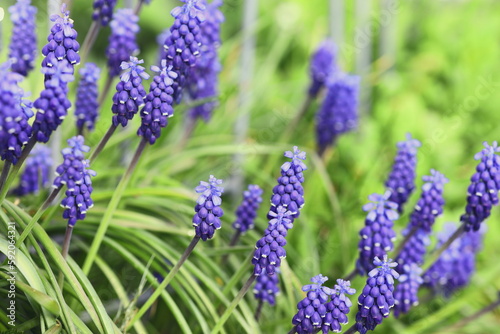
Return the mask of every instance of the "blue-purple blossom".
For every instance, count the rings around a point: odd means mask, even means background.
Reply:
[[[200,185],[195,188],[196,192],[200,194],[195,207],[195,214],[192,220],[193,225],[195,229],[196,236],[205,241],[213,238],[215,231],[221,228],[221,222],[220,218],[225,214],[220,206],[222,202],[221,197],[223,189],[220,185],[222,184],[222,180],[217,179],[211,174],[208,182],[200,181]]]
[[[31,0],[17,0],[16,4],[8,8],[13,26],[11,39],[9,47],[9,58],[12,62],[12,71],[16,72],[24,76],[27,76],[28,72],[34,68],[34,61],[38,52],[37,48],[36,25],[36,18],[37,8],[31,5]]]
[[[430,239],[428,234],[429,233],[419,227],[408,240],[396,259],[398,266],[396,270],[399,272],[403,269],[405,265],[414,263],[418,265],[422,265],[424,261],[424,257],[428,248],[426,247],[430,245]],[[406,237],[411,230],[407,228],[401,233]]]
[[[473,230],[478,231],[482,222],[490,216],[492,207],[498,205],[498,192],[500,189],[500,157],[495,153],[500,152],[500,149],[495,140],[491,146],[486,142],[482,143],[485,147],[482,151],[476,154],[474,158],[480,161],[476,168],[476,172],[471,178],[471,183],[468,189],[466,209],[460,220],[464,224],[467,231]]]
[[[395,305],[395,299],[393,295],[394,287],[394,279],[398,279],[399,275],[393,268],[398,265],[385,255],[382,261],[377,256],[373,262],[375,268],[369,272],[365,287],[358,299],[358,312],[356,315],[356,329],[360,334],[364,334],[370,330],[374,330],[377,325],[381,324],[383,319],[389,317],[390,309]]]
[[[26,160],[24,170],[20,177],[20,182],[18,187],[14,190],[14,194],[21,196],[29,194],[37,194],[40,190],[48,188],[50,185],[50,172],[52,165],[51,150],[45,146],[38,144],[30,153],[30,154]]]
[[[120,9],[113,15],[113,19],[110,24],[111,30],[111,34],[109,37],[109,43],[106,51],[106,55],[108,59],[108,67],[110,76],[114,77],[119,75],[122,69],[121,66],[122,62],[128,61],[131,56],[135,56],[139,50],[136,40],[136,35],[139,30],[138,19],[133,10],[129,8]]]
[[[117,0],[94,0],[93,5],[94,11],[92,17],[93,20],[96,21],[103,26],[107,26],[111,20],[113,16],[114,7],[115,7]]]
[[[247,190],[243,194],[243,199],[240,205],[236,211],[236,219],[232,226],[235,229],[241,233],[244,233],[254,227],[254,221],[257,214],[257,211],[260,206],[262,199],[263,190],[257,185],[249,185]]]
[[[141,125],[138,131],[138,135],[144,137],[152,146],[161,135],[161,129],[167,126],[169,118],[173,116],[173,91],[172,84],[177,77],[177,73],[173,72],[171,67],[167,67],[166,60],[162,60],[161,64],[162,68],[155,66],[151,66],[151,71],[158,73],[153,79],[150,86],[150,90],[145,99],[145,104],[140,113],[141,119]]]
[[[254,296],[257,299],[268,303],[272,306],[274,306],[276,302],[276,296],[279,292],[279,284],[278,271],[271,275],[267,275],[264,271],[264,273],[256,278],[256,283],[253,290]]]
[[[358,121],[358,113],[359,87],[360,80],[359,76],[350,75],[342,73],[338,73],[330,78],[327,87],[327,94],[323,102],[321,107],[316,116],[316,133],[317,139],[318,151],[321,155],[327,148],[335,143],[338,136],[344,133],[351,131],[357,127]]]
[[[412,307],[418,305],[418,291],[423,281],[421,276],[422,270],[415,262],[410,265],[405,265],[403,268],[403,275],[402,273],[398,280],[399,283],[396,287],[394,293],[395,304],[394,313],[397,318],[401,314],[409,313],[408,312]]]
[[[319,92],[325,85],[329,77],[337,71],[336,59],[337,49],[336,45],[330,40],[325,40],[320,44],[318,48],[312,56],[309,70],[311,78],[311,84],[309,88],[309,95],[312,97],[316,97]]]
[[[149,78],[149,74],[146,73],[144,67],[140,66],[144,61],[140,60],[135,57],[130,57],[130,61],[126,62],[122,62],[121,67],[124,71],[120,77],[120,81],[116,86],[116,92],[113,97],[112,111],[114,114],[112,120],[113,125],[117,127],[120,123],[124,128],[128,123],[145,103],[146,93],[141,80]]]
[[[417,139],[413,139],[408,132],[406,141],[402,141],[397,144],[398,149],[392,169],[385,183],[386,188],[391,191],[391,195],[390,200],[398,204],[398,212],[402,213],[404,205],[415,188],[416,167],[417,159],[416,157],[417,153],[417,148],[421,146],[421,144]]]
[[[339,279],[337,279],[337,283],[334,288],[335,292],[334,294],[330,296],[330,301],[326,305],[327,312],[323,319],[322,329],[323,333],[329,333],[330,330],[337,333],[342,331],[341,325],[348,324],[348,318],[347,316],[352,306],[352,303],[347,295],[352,295],[357,291],[350,287],[350,281]]]
[[[359,274],[363,275],[369,272],[374,268],[372,260],[376,257],[381,258],[387,255],[393,248],[393,243],[396,237],[396,234],[393,229],[394,221],[398,219],[397,204],[389,200],[390,192],[386,191],[383,195],[377,194],[373,194],[368,197],[370,203],[364,205],[363,209],[367,214],[365,221],[365,226],[359,233],[361,239],[358,244],[359,256],[356,265],[357,270]]]
[[[77,92],[75,107],[76,124],[79,131],[82,134],[84,127],[89,131],[94,130],[96,120],[97,120],[99,107],[98,100],[99,91],[98,90],[98,82],[100,74],[100,70],[98,66],[93,63],[86,63],[84,67],[79,70],[81,77]]]

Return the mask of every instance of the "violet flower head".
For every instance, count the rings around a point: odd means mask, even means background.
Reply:
[[[373,269],[373,258],[387,256],[385,255],[393,249],[393,242],[396,238],[396,234],[393,229],[394,221],[398,219],[397,204],[389,200],[391,193],[387,190],[383,195],[377,194],[371,194],[368,198],[371,202],[363,206],[363,210],[368,213],[365,220],[365,227],[359,232],[361,239],[358,244],[359,256],[356,266],[359,274],[363,275],[369,272]]]
[[[279,284],[278,271],[271,275],[267,275],[264,270],[263,274],[257,277],[255,286],[253,290],[254,296],[256,299],[261,300],[268,303],[272,306],[274,306],[276,302],[276,296],[279,292]]]
[[[196,192],[200,194],[195,207],[195,214],[192,220],[193,225],[195,228],[196,236],[205,241],[213,238],[215,231],[221,228],[221,222],[220,218],[225,214],[220,206],[222,202],[221,197],[223,189],[220,185],[222,184],[222,180],[217,179],[212,175],[210,175],[209,182],[201,181],[199,185],[195,189]]]
[[[410,265],[405,265],[403,269],[403,274],[399,278],[399,283],[396,287],[394,293],[395,304],[394,313],[397,318],[401,314],[408,313],[412,306],[418,306],[418,291],[423,281],[421,276],[422,270],[415,262]]]
[[[100,69],[93,63],[86,63],[84,67],[80,71],[81,77],[77,92],[75,107],[76,124],[79,131],[82,134],[84,127],[89,131],[94,130],[95,124],[98,117],[98,111],[99,107],[98,102],[98,82],[100,74]]]
[[[114,114],[112,120],[113,125],[117,127],[120,123],[124,128],[128,123],[145,103],[146,93],[141,80],[149,78],[149,74],[146,73],[144,67],[140,66],[144,61],[140,60],[135,57],[130,57],[130,61],[126,62],[122,62],[121,67],[124,71],[121,76],[120,81],[116,86],[116,92],[113,97],[112,111]]]
[[[321,154],[330,146],[334,144],[339,136],[344,133],[349,132],[356,128],[358,123],[358,113],[359,87],[360,80],[359,76],[350,75],[342,73],[339,73],[330,79],[327,87],[328,91],[323,103],[316,116],[316,131],[318,151]]]
[[[476,172],[471,178],[471,183],[468,189],[466,209],[460,220],[464,224],[467,231],[473,230],[478,231],[482,222],[490,216],[492,207],[498,205],[498,192],[500,189],[500,157],[495,153],[500,152],[500,148],[495,140],[491,146],[486,142],[482,143],[485,147],[482,151],[476,154],[474,158],[480,161],[476,168]]]
[[[13,26],[12,35],[9,47],[9,57],[12,61],[12,71],[16,72],[24,76],[27,76],[28,72],[34,68],[34,61],[38,52],[37,48],[36,25],[36,18],[37,8],[31,5],[31,0],[17,0],[16,4],[8,8],[9,10]]]
[[[392,201],[398,204],[398,210],[401,214],[404,205],[415,188],[416,166],[417,160],[416,156],[417,152],[417,148],[421,146],[421,144],[417,139],[413,139],[409,133],[407,135],[407,140],[397,143],[398,150],[392,170],[389,175],[388,179],[386,180],[385,185],[391,192],[391,201]]]
[[[116,5],[117,0],[94,0],[93,5],[94,11],[92,17],[93,20],[98,22],[101,26],[107,26],[111,20],[113,16],[113,12]]]
[[[377,256],[373,262],[376,268],[369,272],[365,287],[358,299],[358,312],[356,315],[356,328],[359,333],[364,334],[370,330],[374,330],[376,326],[382,322],[383,318],[387,318],[390,312],[390,308],[394,307],[395,299],[393,295],[394,287],[394,280],[398,278],[399,274],[393,269],[398,264],[387,258],[385,254],[382,261]]]
[[[419,228],[410,238],[396,259],[398,266],[396,270],[401,274],[405,265],[410,265],[414,263],[418,265],[422,265],[424,261],[424,257],[426,253],[427,248],[430,244],[430,239],[427,232],[423,229]],[[401,233],[405,236],[412,231],[407,228]]]
[[[330,301],[326,304],[327,312],[323,319],[322,329],[323,333],[329,333],[329,331],[337,332],[341,332],[342,328],[341,325],[344,325],[348,323],[348,318],[347,316],[352,306],[352,303],[347,295],[352,295],[357,291],[350,287],[350,281],[346,281],[341,279],[337,279],[337,283],[334,288],[335,292],[334,294],[330,296]]]
[[[236,211],[236,219],[232,226],[233,228],[241,233],[244,233],[254,227],[254,221],[256,217],[259,208],[262,201],[262,197],[263,191],[258,185],[249,185],[247,190],[243,194],[243,199],[240,205]]]
[[[150,90],[145,100],[145,104],[140,113],[141,119],[141,125],[138,131],[138,135],[144,137],[152,146],[161,135],[161,129],[167,126],[169,118],[173,116],[173,90],[172,85],[178,74],[173,71],[171,66],[167,67],[165,59],[161,61],[162,68],[155,66],[151,66],[151,70],[158,73],[153,79],[150,86]]]
[[[133,10],[129,8],[120,9],[113,15],[113,19],[110,24],[111,30],[112,32],[109,38],[109,43],[105,53],[108,59],[109,74],[113,77],[119,75],[121,71],[121,66],[122,62],[128,61],[131,56],[135,56],[139,50],[136,40],[136,35],[139,30],[138,19]]]
[[[337,53],[337,47],[333,41],[325,40],[320,44],[318,48],[312,56],[309,70],[312,82],[309,88],[309,95],[314,98],[325,85],[328,79],[337,69],[336,61]]]
[[[14,194],[18,196],[24,196],[28,194],[37,194],[40,190],[48,188],[50,185],[50,170],[52,166],[51,150],[45,146],[38,144],[30,153],[30,154],[26,160],[24,170],[20,177],[20,185],[14,190]]]

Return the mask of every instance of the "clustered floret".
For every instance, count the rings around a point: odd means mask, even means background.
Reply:
[[[394,293],[395,304],[394,313],[397,318],[400,314],[404,314],[408,312],[413,306],[417,306],[419,302],[418,297],[418,291],[423,281],[421,276],[422,270],[415,262],[410,265],[405,265],[403,270],[403,274],[399,277],[398,281],[399,283],[396,287]]]
[[[81,76],[80,83],[77,90],[77,94],[75,106],[76,125],[79,133],[82,133],[85,127],[89,131],[94,130],[95,124],[98,117],[98,110],[99,106],[98,101],[98,82],[100,74],[100,70],[98,66],[93,63],[86,63],[84,67],[79,70]]]
[[[312,82],[309,88],[309,95],[312,97],[316,97],[322,88],[324,87],[331,75],[337,71],[336,59],[337,55],[337,47],[331,40],[325,40],[320,44],[318,48],[312,56],[309,70]]]
[[[107,26],[111,20],[113,16],[114,7],[115,7],[117,0],[94,0],[93,6],[94,10],[92,17],[94,21],[96,21],[103,26]]]
[[[233,224],[232,227],[241,233],[244,233],[254,227],[254,221],[257,214],[257,211],[262,201],[262,197],[263,191],[258,185],[249,185],[247,190],[243,194],[243,200],[238,208],[236,212],[236,220]]]
[[[9,47],[9,58],[12,62],[12,71],[16,72],[26,77],[34,67],[34,61],[38,52],[37,48],[36,25],[36,18],[37,8],[31,5],[31,0],[17,0],[16,4],[8,8],[9,9],[11,20],[13,25],[11,41]]]
[[[192,220],[196,235],[198,237],[205,241],[213,238],[215,231],[221,228],[221,222],[220,218],[225,214],[220,206],[222,202],[221,197],[223,189],[220,185],[222,184],[222,180],[217,179],[212,175],[210,175],[209,182],[200,181],[200,185],[195,188],[196,192],[200,194],[195,207],[195,214]]]
[[[19,196],[24,196],[28,194],[36,194],[41,190],[50,187],[50,170],[52,166],[52,161],[50,149],[39,144],[32,151],[26,160],[24,170],[20,178],[20,185],[12,192]]]
[[[264,270],[263,274],[257,277],[255,286],[253,290],[255,298],[264,302],[268,303],[272,306],[274,306],[276,302],[276,296],[279,292],[279,284],[278,271],[271,275],[266,275]]]

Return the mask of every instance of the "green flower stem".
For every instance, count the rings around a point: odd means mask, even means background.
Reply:
[[[453,332],[457,332],[457,330],[465,326],[469,323],[492,311],[498,307],[500,307],[500,292],[498,292],[498,299],[477,312],[461,320],[455,324],[450,327],[447,328],[447,331]]]
[[[98,229],[84,263],[82,270],[85,275],[88,275],[97,255],[98,251],[109,226],[111,220],[121,199],[133,173],[140,157],[146,146],[147,142],[143,137],[136,151],[128,168],[124,174],[112,196]]]
[[[67,225],[61,253],[64,260],[66,260],[68,255],[71,238],[73,230],[73,226],[69,225]],[[61,289],[62,292],[63,290],[64,279],[64,275],[61,271],[59,274],[58,280],[58,284]]]
[[[439,258],[442,253],[456,240],[465,232],[465,225],[462,223],[460,226],[446,242],[437,250],[432,253],[429,259],[427,259],[422,267],[423,272],[422,276],[424,276],[427,271]]]
[[[108,95],[112,85],[114,78],[114,76],[111,76],[108,70],[108,74],[107,79],[101,93],[99,97],[98,104],[101,108],[107,96]]]
[[[101,25],[97,22],[99,21],[93,21],[85,37],[85,39],[80,49],[80,53],[81,61],[82,64],[85,63],[87,57],[89,52],[93,45],[94,44],[99,32]]]
[[[263,305],[264,303],[262,299],[259,299],[257,308],[256,309],[254,317],[257,322],[258,322],[262,311]]]
[[[236,231],[231,240],[228,246],[231,247],[235,246],[239,239],[241,235],[241,233],[240,231]],[[226,254],[222,257],[221,264],[224,266],[227,262],[229,255],[230,254]]]
[[[222,315],[211,332],[211,334],[215,334],[221,331],[223,326],[239,303],[248,291],[255,280],[257,275],[252,274],[250,277],[241,289],[228,307]]]
[[[110,128],[107,131],[97,146],[93,151],[91,155],[90,160],[91,164],[94,161],[104,148],[107,143],[115,131],[117,127],[116,125],[111,124]]]
[[[354,270],[344,277],[344,280],[348,280],[350,281],[358,275],[358,272],[356,268]]]
[[[0,188],[1,190],[6,180],[10,170],[12,163],[9,161],[5,161],[4,164],[0,177]]]
[[[352,334],[357,332],[356,325],[355,323],[354,325],[353,325],[347,330],[342,334]]]
[[[134,323],[142,317],[158,298],[166,287],[172,280],[178,272],[181,267],[190,255],[199,241],[200,237],[195,236],[190,243],[175,266],[171,270],[167,276],[164,279],[161,284],[157,287],[153,293],[134,316],[128,324],[127,329],[133,326]]]

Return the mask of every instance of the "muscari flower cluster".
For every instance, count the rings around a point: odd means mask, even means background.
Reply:
[[[42,53],[45,57],[42,63],[42,71],[45,75],[45,88],[41,93],[39,98],[34,102],[34,106],[37,110],[36,116],[33,126],[33,133],[38,141],[43,142],[47,142],[52,134],[62,122],[66,116],[71,104],[67,97],[68,89],[68,83],[74,80],[74,66],[80,62],[80,58],[78,54],[79,45],[76,39],[78,34],[73,28],[73,22],[69,17],[69,11],[66,11],[66,7],[64,3],[61,10],[63,15],[52,15],[50,19],[54,22],[48,39],[48,43],[42,48]]]
[[[359,232],[361,239],[358,244],[359,256],[356,265],[357,270],[359,274],[363,275],[370,272],[374,267],[373,259],[376,257],[381,258],[393,249],[393,245],[396,235],[393,229],[394,222],[399,216],[396,210],[398,205],[389,199],[391,194],[387,191],[383,195],[377,194],[371,194],[368,198],[371,202],[363,206],[363,210],[368,213],[365,220],[365,227]]]
[[[321,107],[316,116],[316,131],[318,150],[321,154],[331,145],[335,142],[338,136],[344,133],[351,131],[357,127],[358,117],[357,113],[359,94],[359,86],[360,80],[359,76],[350,75],[343,73],[339,73],[331,77],[327,87],[328,91]]]
[[[96,21],[103,26],[107,26],[111,20],[113,16],[114,7],[115,7],[117,0],[94,0],[93,5],[94,11],[92,17],[93,20]]]
[[[262,301],[268,303],[272,306],[274,306],[276,302],[276,296],[279,292],[279,284],[278,271],[271,275],[266,275],[265,270],[264,270],[263,274],[257,277],[255,286],[253,290],[255,298]]]
[[[192,220],[193,225],[195,228],[196,237],[198,237],[205,241],[213,238],[215,231],[221,228],[221,222],[220,218],[225,214],[220,206],[222,202],[221,197],[223,189],[220,185],[222,184],[222,180],[217,179],[212,175],[210,175],[209,182],[200,181],[200,185],[195,188],[196,192],[200,194],[195,207],[195,214]]]
[[[337,48],[335,44],[331,41],[325,39],[320,45],[316,51],[311,58],[310,69],[309,69],[312,82],[309,88],[309,95],[313,97],[317,96],[319,92],[325,85],[328,79],[337,69],[336,60]]]
[[[189,96],[192,100],[198,100],[216,97],[218,93],[218,75],[221,69],[221,66],[218,59],[218,54],[217,50],[221,43],[220,34],[220,24],[224,21],[224,17],[219,8],[222,4],[222,0],[216,0],[206,6],[205,20],[200,24],[202,40],[200,51],[200,57],[197,61],[196,66],[192,68],[187,79],[186,85]],[[189,117],[193,119],[201,118],[206,122],[210,119],[213,111],[217,103],[214,101],[208,101],[194,107],[188,111]]]
[[[500,189],[500,157],[495,153],[500,152],[500,148],[495,140],[491,146],[486,142],[483,143],[485,147],[483,150],[475,155],[475,159],[480,161],[476,168],[476,172],[471,178],[471,183],[468,189],[467,202],[465,213],[460,220],[464,224],[467,231],[473,230],[475,231],[479,230],[482,222],[489,217],[493,206],[498,205],[498,193]]]
[[[263,191],[258,185],[249,185],[247,190],[243,194],[243,200],[239,206],[236,211],[236,221],[232,224],[233,228],[241,233],[244,233],[254,227],[254,221],[257,214],[257,211],[262,201],[262,197]]]
[[[355,293],[354,289],[350,288],[350,281],[337,280],[337,284],[333,290],[322,285],[329,279],[321,274],[310,279],[313,284],[303,285],[302,291],[307,292],[307,296],[297,304],[298,313],[293,317],[292,322],[298,334],[304,334],[315,333],[321,331],[322,333],[337,332],[341,332],[341,325],[348,323],[347,315],[352,304],[346,295],[351,295]]]
[[[383,318],[387,318],[390,312],[390,308],[394,307],[395,299],[393,295],[394,287],[394,279],[398,279],[399,275],[393,268],[398,265],[385,255],[382,261],[377,256],[373,262],[376,267],[369,272],[365,287],[358,299],[358,312],[356,315],[356,329],[360,334],[364,334],[370,330],[374,330],[377,325],[381,324]]]
[[[141,119],[141,125],[138,130],[138,135],[141,136],[151,144],[154,144],[161,134],[161,129],[167,126],[168,118],[173,117],[173,90],[172,85],[177,77],[177,73],[173,72],[171,67],[167,67],[166,61],[162,60],[162,68],[155,66],[151,66],[151,71],[158,73],[153,79],[150,86],[150,90],[145,99],[145,104],[140,113]]]
[[[36,194],[43,189],[49,187],[50,183],[50,170],[52,166],[51,150],[45,146],[37,145],[30,154],[26,160],[25,164],[25,168],[20,178],[20,185],[12,192],[19,196],[24,196],[28,194]]]
[[[59,189],[64,185],[68,186],[65,195],[66,197],[62,200],[61,205],[65,209],[63,213],[63,218],[68,220],[68,226],[74,226],[78,220],[84,220],[87,210],[93,206],[93,202],[91,198],[91,194],[93,190],[92,186],[91,177],[96,175],[95,171],[89,169],[89,161],[84,159],[84,153],[88,152],[90,148],[84,144],[84,138],[80,135],[67,140],[69,147],[62,150],[62,154],[64,159],[63,163],[56,168],[56,177],[53,183],[53,189]]]
[[[418,305],[418,291],[423,281],[421,276],[422,270],[415,262],[410,265],[405,265],[402,271],[402,273],[398,280],[399,284],[395,287],[394,294],[395,304],[394,313],[397,318],[400,314],[404,314],[408,312],[412,307]]]
[[[84,127],[89,131],[93,131],[98,115],[98,82],[100,74],[100,68],[93,63],[86,63],[84,67],[79,70],[81,77],[77,92],[75,107],[76,124],[79,132],[82,134]]]
[[[407,141],[402,141],[397,144],[398,150],[392,170],[389,175],[388,179],[386,180],[385,185],[391,192],[390,200],[398,204],[398,210],[401,214],[403,210],[403,206],[406,202],[415,188],[416,165],[417,161],[416,155],[417,153],[417,148],[421,146],[421,143],[417,140],[412,138],[411,134],[407,134]]]
[[[128,123],[145,103],[146,92],[142,84],[142,79],[149,79],[149,74],[146,73],[144,67],[139,65],[145,62],[143,60],[139,60],[135,57],[130,57],[130,61],[126,62],[122,62],[121,67],[124,71],[120,77],[120,81],[116,86],[116,92],[113,97],[113,101],[112,110],[113,114],[112,121],[113,126],[118,126],[120,123],[124,128]]]
[[[36,25],[36,18],[37,8],[31,5],[31,0],[17,0],[17,3],[9,8],[11,19],[13,25],[12,36],[9,48],[9,58],[12,62],[12,71],[16,72],[24,76],[27,76],[28,72],[34,68],[34,61],[38,52],[37,48]]]
[[[135,55],[139,50],[136,40],[136,35],[139,31],[138,18],[130,8],[123,9],[119,9],[113,16],[113,19],[110,24],[111,29],[111,33],[108,46],[106,50],[106,54],[108,61],[109,75],[113,77],[118,76],[121,71],[121,65],[123,61],[128,61],[130,57]]]
[[[281,172],[282,176],[278,179],[278,185],[274,187],[270,210],[267,216],[269,220],[269,224],[264,233],[264,235],[256,244],[252,262],[254,265],[254,275],[260,276],[265,268],[267,275],[273,275],[276,269],[280,267],[282,259],[286,257],[286,252],[284,248],[286,244],[286,238],[288,230],[292,228],[294,219],[298,217],[300,208],[304,205],[303,192],[302,184],[304,180],[303,173],[307,168],[303,162],[306,157],[305,152],[301,152],[295,145],[293,152],[289,151],[285,151],[285,157],[292,159],[281,166]]]

